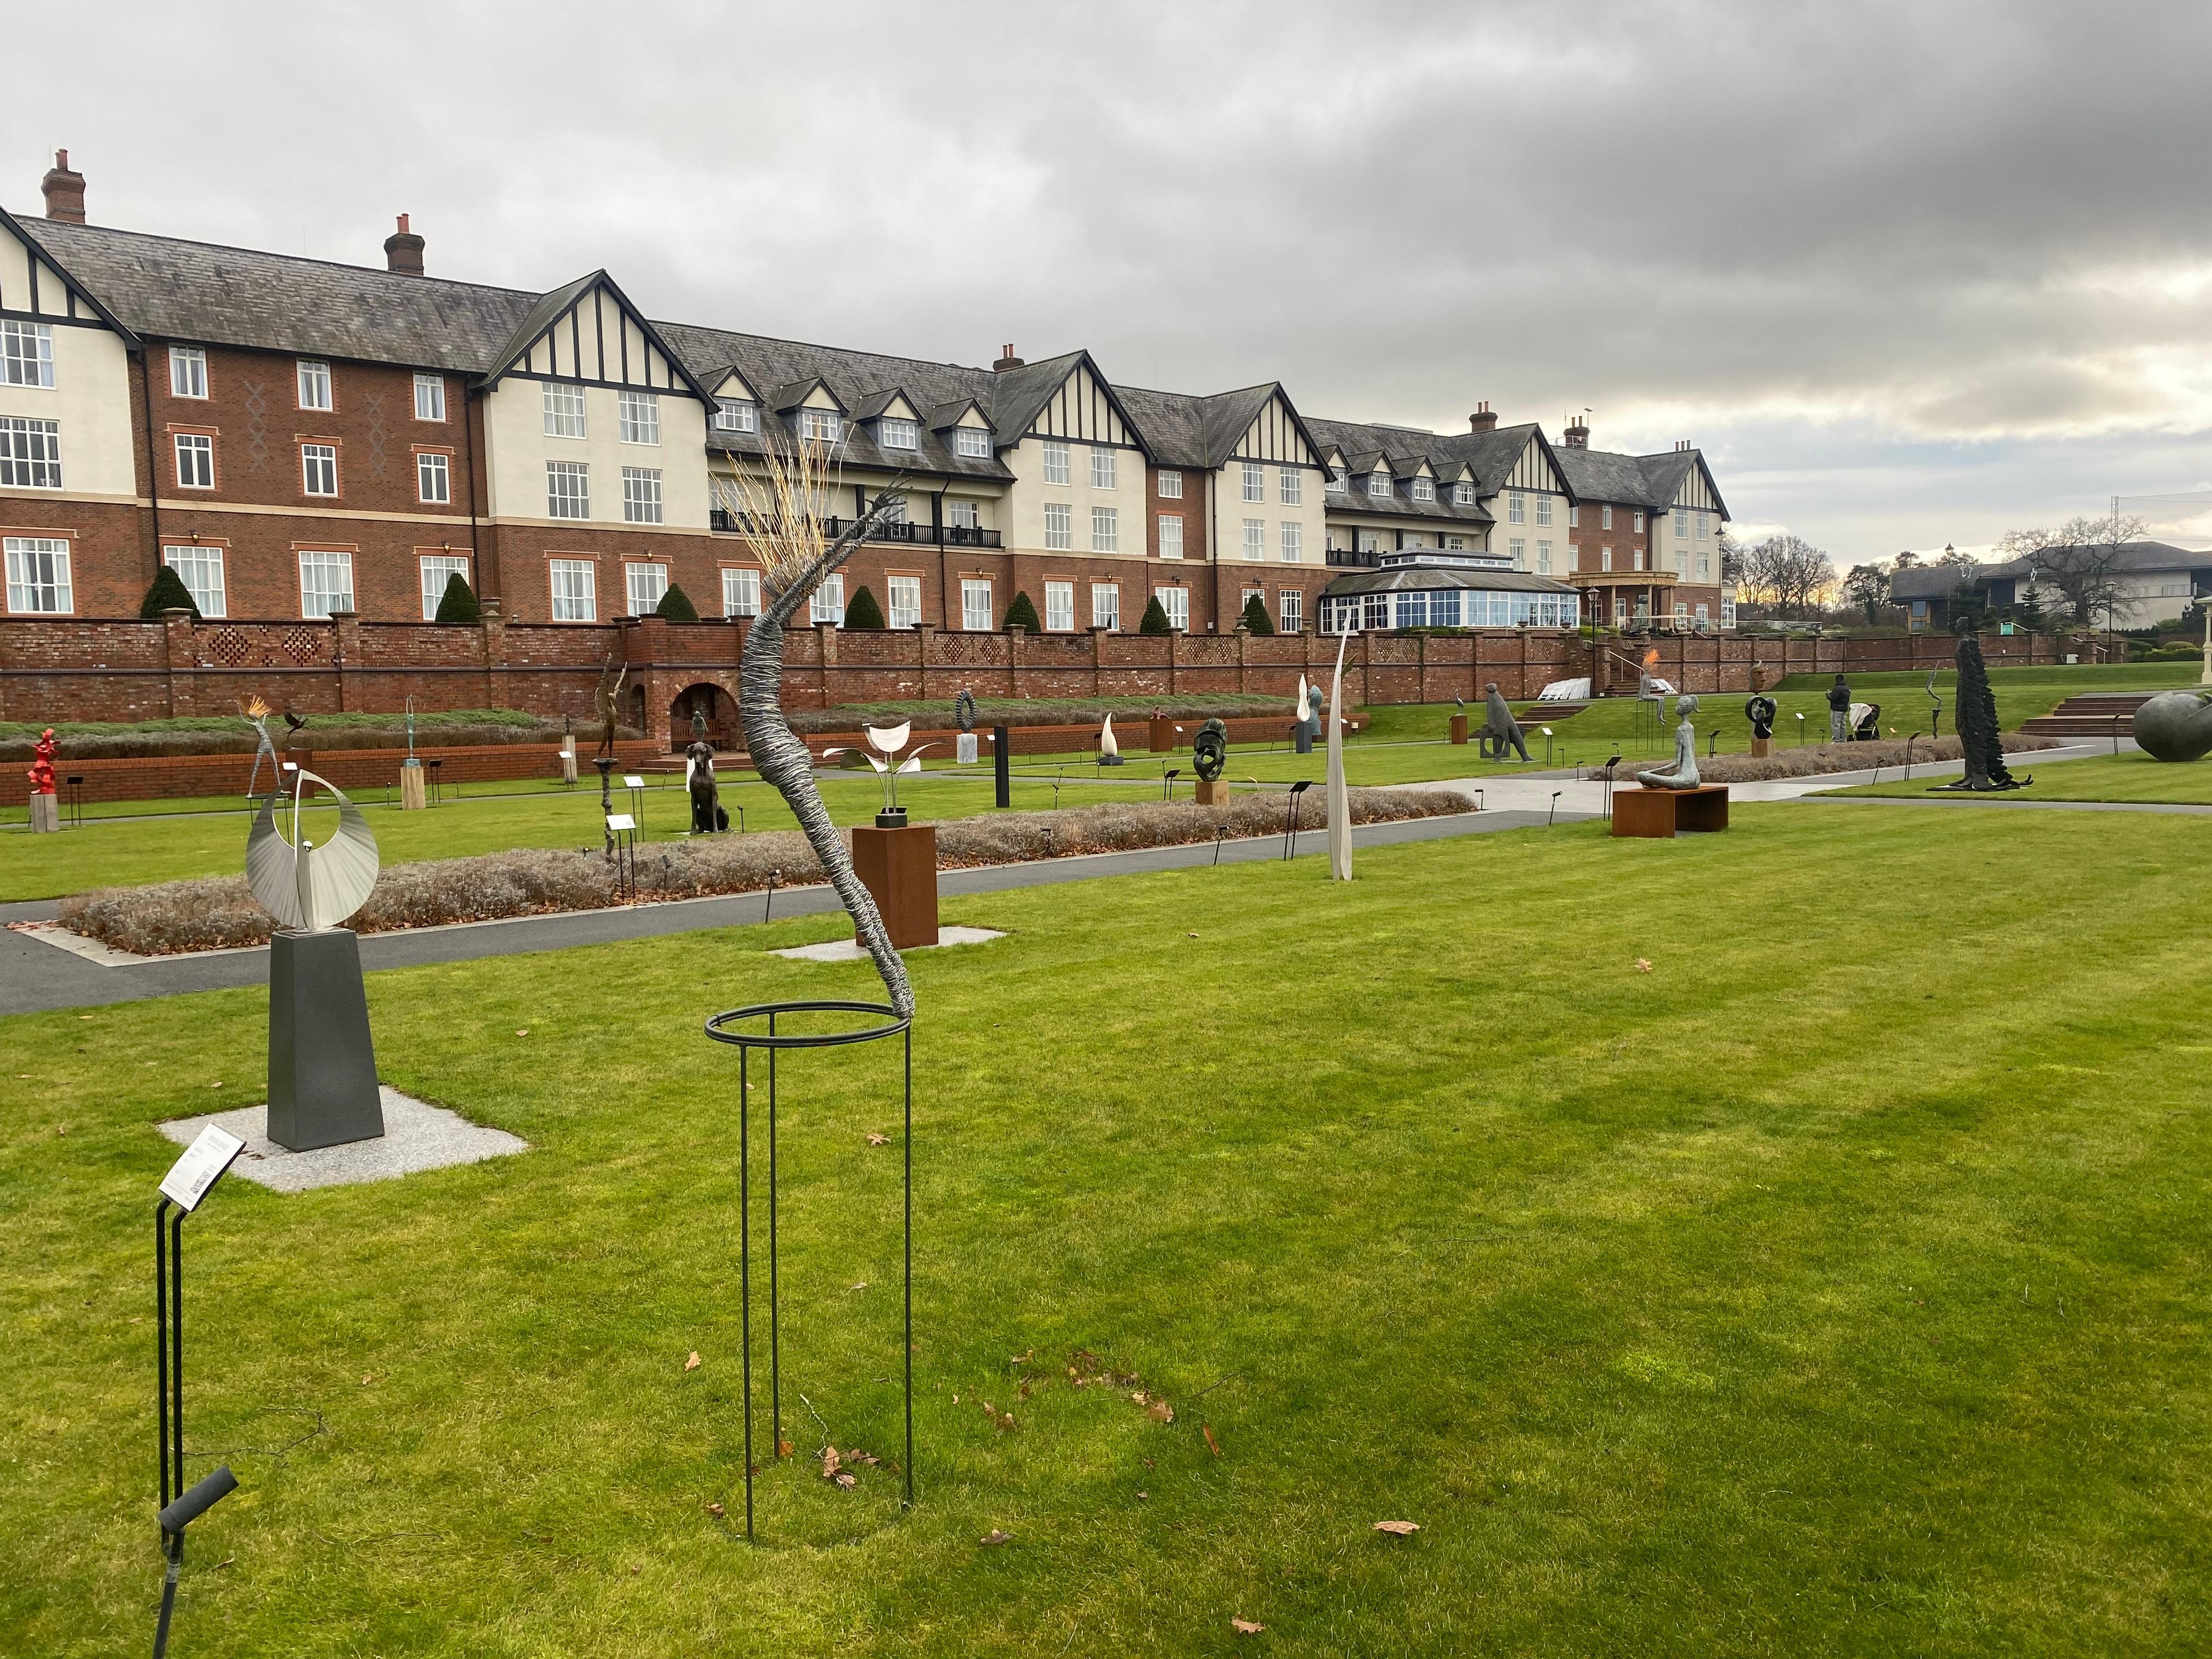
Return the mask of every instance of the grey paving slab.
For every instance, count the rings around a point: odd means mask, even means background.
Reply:
[[[216,1124],[246,1142],[228,1174],[283,1193],[399,1178],[406,1174],[479,1162],[530,1150],[528,1143],[505,1131],[476,1124],[451,1110],[417,1100],[386,1085],[380,1089],[386,1132],[382,1137],[298,1152],[271,1141],[266,1135],[266,1103],[161,1123],[159,1132],[180,1146],[188,1145],[207,1124]]]

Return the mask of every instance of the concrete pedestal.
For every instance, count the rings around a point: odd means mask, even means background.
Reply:
[[[567,785],[574,785],[578,780],[577,756],[574,750],[573,738],[568,738],[564,740],[561,756],[562,782]]]
[[[956,764],[972,765],[978,763],[978,738],[972,731],[957,733],[956,739]]]
[[[48,793],[32,794],[29,798],[29,823],[32,831],[42,833],[59,831],[58,795]]]
[[[271,939],[270,963],[270,1024],[267,1133],[270,1140],[296,1152],[380,1137],[385,1130],[356,935],[349,929],[277,933]]]
[[[427,805],[423,768],[419,761],[410,759],[402,764],[399,781],[399,805],[403,810],[424,810]]]
[[[909,825],[894,829],[859,826],[851,831],[854,870],[874,899],[893,945],[901,950],[939,943],[938,893],[934,825]]]
[[[1751,739],[1750,752],[1753,758],[1765,758],[1771,754],[1772,738],[1754,737]]]
[[[1466,714],[1456,714],[1449,719],[1449,740],[1453,744],[1464,745],[1468,742],[1468,718]]]
[[[1230,782],[1226,778],[1210,781],[1200,779],[1194,782],[1194,798],[1197,805],[1211,807],[1226,807],[1230,803]]]

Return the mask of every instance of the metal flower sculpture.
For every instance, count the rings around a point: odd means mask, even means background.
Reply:
[[[338,927],[365,902],[374,885],[380,867],[375,839],[358,807],[326,780],[301,769],[297,773],[292,802],[291,833],[288,841],[276,822],[276,795],[273,793],[264,802],[248,836],[246,872],[254,897],[283,927],[317,932]],[[340,808],[337,833],[319,849],[301,832],[300,814],[310,781],[328,790]]]
[[[753,765],[787,803],[854,924],[856,938],[872,957],[898,1017],[911,1018],[915,1003],[907,971],[818,793],[809,750],[787,725],[781,704],[784,630],[793,612],[871,535],[902,509],[904,500],[891,489],[883,492],[833,540],[825,542],[817,508],[829,484],[824,447],[805,441],[786,442],[770,435],[760,472],[741,471],[718,484],[727,500],[741,513],[763,561],[763,605],[747,634],[739,659],[739,717]]]
[[[912,732],[911,720],[892,726],[861,728],[869,747],[860,751],[872,769],[884,779],[884,805],[878,823],[890,818],[902,823],[905,815],[896,800],[896,777],[905,774],[919,774],[922,769],[920,755],[933,744],[919,744],[901,760],[898,753]],[[841,747],[825,750],[823,757],[825,761],[848,752]]]

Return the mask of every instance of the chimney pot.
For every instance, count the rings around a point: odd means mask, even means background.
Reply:
[[[43,177],[41,187],[46,204],[46,216],[51,220],[82,224],[87,222],[85,206],[85,179],[70,167],[68,150],[57,150],[55,166]]]
[[[993,365],[994,372],[1003,372],[1024,367],[1024,361],[1014,355],[1014,349],[1012,342],[1002,346],[1002,355]]]
[[[424,274],[423,252],[425,244],[423,237],[410,230],[410,215],[403,213],[397,217],[397,230],[384,244],[389,270],[396,273],[420,276]]]
[[[1489,404],[1486,399],[1479,404],[1477,411],[1470,416],[1470,429],[1474,432],[1486,432],[1495,428],[1498,416],[1491,410]]]
[[[1590,431],[1586,422],[1577,419],[1571,422],[1565,428],[1563,434],[1565,444],[1570,447],[1587,447]]]

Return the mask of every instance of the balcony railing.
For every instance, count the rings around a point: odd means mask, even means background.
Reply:
[[[927,545],[939,544],[940,532],[936,526],[919,522],[899,521],[878,525],[867,538],[872,541]],[[1001,546],[1001,534],[998,530],[955,526],[943,526],[940,538],[944,545],[993,548]],[[710,509],[710,531],[739,535],[755,529],[754,515],[715,507]],[[817,521],[820,535],[831,540],[848,531],[856,521],[853,518],[823,517]]]
[[[1372,568],[1379,568],[1379,552],[1374,550],[1359,550],[1334,548],[1328,548],[1325,553],[1325,561],[1328,567]]]

